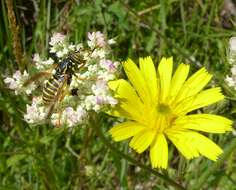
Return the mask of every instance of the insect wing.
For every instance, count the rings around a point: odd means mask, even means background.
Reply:
[[[48,77],[51,76],[51,73],[47,72],[40,72],[34,75],[30,78],[24,82],[23,86],[25,87],[29,85],[35,81],[36,81],[44,77]]]

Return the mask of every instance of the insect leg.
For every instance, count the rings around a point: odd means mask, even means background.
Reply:
[[[96,81],[98,79],[96,78],[89,78],[87,77],[83,78],[77,75],[79,74],[75,73],[74,72],[74,76],[78,79],[84,81],[85,80],[92,81]]]
[[[57,126],[59,128],[61,125],[61,121],[62,111],[61,109],[59,112],[58,120],[56,124],[56,128]]]
[[[60,102],[63,101],[64,97],[69,93],[69,89],[67,85],[66,88],[62,93],[58,101]],[[60,128],[61,124],[62,111],[60,108],[59,113],[59,115],[57,125],[58,128],[59,126]]]

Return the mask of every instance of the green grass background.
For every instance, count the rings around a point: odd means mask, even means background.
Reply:
[[[32,54],[37,52],[46,57],[48,53],[48,43],[52,32],[61,32],[67,35],[72,42],[82,42],[86,41],[87,32],[99,30],[103,32],[110,38],[115,38],[117,43],[112,49],[116,60],[122,61],[129,57],[136,60],[141,56],[151,55],[157,65],[162,56],[174,56],[175,67],[182,62],[191,64],[191,73],[204,66],[214,75],[211,85],[218,85],[222,87],[224,94],[228,97],[223,101],[201,111],[223,115],[234,120],[235,114],[235,103],[236,97],[235,92],[224,83],[224,79],[230,68],[227,59],[228,40],[232,36],[236,36],[235,17],[228,11],[223,15],[224,6],[223,1],[215,0],[210,1],[194,0],[154,0],[136,1],[126,0],[122,1],[102,0],[89,1],[85,0],[14,0],[14,11],[20,30],[20,38],[24,53],[22,61],[23,66],[32,64]],[[93,126],[79,126],[70,131],[62,128],[53,130],[52,126],[39,126],[31,127],[23,120],[22,113],[25,109],[26,100],[7,89],[3,82],[4,75],[10,75],[18,68],[14,54],[13,41],[7,13],[6,0],[0,0],[0,127],[0,190],[31,190],[46,189],[50,190],[85,189],[103,189],[107,190],[118,189],[156,190],[175,189],[167,182],[154,174],[129,162],[105,146],[95,132]],[[169,177],[174,181],[187,189],[205,189],[232,190],[236,189],[236,172],[235,154],[236,143],[234,134],[229,133],[222,135],[208,135],[225,150],[225,154],[221,156],[218,162],[214,163],[204,158],[199,158],[189,161],[185,160],[171,144],[169,152],[169,169],[159,172]],[[129,155],[145,165],[150,167],[148,152],[140,155],[129,149],[127,141],[120,143],[114,143],[117,149]],[[107,132],[112,125],[114,120],[105,115],[100,115],[100,120],[96,127],[100,127],[107,139],[111,140]]]

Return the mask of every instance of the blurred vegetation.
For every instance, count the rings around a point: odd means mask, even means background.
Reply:
[[[147,0],[138,2],[129,0],[122,1],[100,0],[40,0],[1,0],[0,21],[0,131],[0,189],[6,190],[39,189],[59,190],[74,189],[145,189],[162,190],[175,188],[168,185],[165,181],[145,170],[132,164],[105,147],[100,139],[91,127],[80,126],[69,131],[62,128],[54,129],[50,126],[39,126],[31,127],[23,120],[22,113],[25,109],[26,100],[13,94],[3,83],[4,76],[10,75],[17,69],[24,69],[32,63],[32,54],[36,52],[44,56],[48,56],[48,43],[52,32],[61,32],[69,36],[71,41],[82,42],[86,39],[87,32],[98,30],[102,31],[110,38],[115,38],[117,43],[113,48],[114,58],[121,61],[129,57],[136,59],[140,56],[151,55],[156,64],[164,56],[173,56],[177,67],[177,65],[182,62],[191,64],[192,73],[198,68],[204,66],[214,75],[213,83],[221,86],[225,95],[230,98],[216,105],[208,107],[204,111],[211,113],[218,113],[232,119],[235,117],[235,96],[233,91],[225,85],[224,78],[229,70],[229,66],[227,62],[227,51],[228,41],[231,36],[236,36],[235,4],[231,1],[173,0]],[[171,146],[170,150],[169,169],[161,172],[188,189],[192,189],[203,186],[202,189],[209,189],[232,190],[236,189],[235,136],[229,133],[225,135],[217,135],[211,136],[228,154],[216,164],[203,158],[187,161]],[[139,155],[128,149],[127,143],[116,143],[115,145],[122,151],[144,164],[150,166],[148,155]],[[96,127],[101,127],[108,139],[107,131],[113,124],[113,120],[102,114]],[[9,18],[13,15],[16,19],[15,24]],[[9,9],[9,5],[12,1],[13,12]]]

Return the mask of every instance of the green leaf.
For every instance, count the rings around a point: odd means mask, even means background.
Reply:
[[[14,155],[7,159],[7,167],[12,167],[16,165],[27,156],[24,154],[17,154],[15,155]]]

